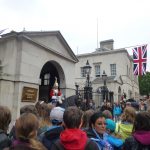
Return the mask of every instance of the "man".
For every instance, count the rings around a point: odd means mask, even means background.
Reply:
[[[56,76],[55,78],[55,82],[52,89],[51,88],[50,95],[50,102],[56,106],[57,106],[57,103],[60,103],[61,105],[62,101],[61,98],[62,94],[59,88],[58,89],[58,84]]]
[[[59,139],[60,134],[64,129],[62,124],[63,120],[63,116],[65,109],[64,109],[60,107],[55,107],[51,110],[50,115],[50,121],[52,124],[51,128],[50,126],[49,129],[43,134],[41,134],[39,138],[40,140],[43,144],[48,150],[51,150],[52,143]]]
[[[99,149],[97,145],[93,141],[89,140],[85,132],[80,129],[80,128],[82,125],[82,111],[76,107],[75,106],[71,106],[66,109],[64,113],[63,118],[65,130],[61,132],[60,137],[60,139],[58,140],[52,145],[51,150],[73,150],[71,149],[78,150],[97,150]]]

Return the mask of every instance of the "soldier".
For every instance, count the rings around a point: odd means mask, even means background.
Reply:
[[[58,86],[57,78],[55,76],[55,82],[52,89],[51,88],[50,95],[50,102],[56,106],[58,104],[56,103],[62,104],[62,102],[61,98],[62,94]]]

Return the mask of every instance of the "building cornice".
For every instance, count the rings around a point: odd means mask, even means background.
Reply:
[[[129,60],[133,61],[133,59],[129,54],[126,49],[113,49],[115,50],[103,51],[96,51],[96,52],[81,54],[77,55],[76,54],[77,58],[81,59],[79,58],[89,57],[89,56],[91,57],[94,56],[92,57],[97,56],[102,56],[110,54],[124,53],[126,53],[128,58],[129,58]]]

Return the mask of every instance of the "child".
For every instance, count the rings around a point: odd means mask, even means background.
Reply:
[[[107,133],[105,138],[106,138],[107,141],[111,144],[114,149],[115,150],[120,150],[122,148],[123,144],[123,140],[117,137],[114,132],[115,132],[116,124],[113,120],[109,119],[106,119],[106,129]]]

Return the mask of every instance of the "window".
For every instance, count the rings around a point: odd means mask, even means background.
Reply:
[[[116,76],[116,64],[110,64],[111,77],[112,76]]]
[[[46,73],[44,76],[44,85],[49,85],[50,77],[50,73]]]
[[[86,71],[82,66],[81,69],[81,77],[86,77]]]
[[[95,65],[95,75],[96,77],[100,77],[100,65]]]

